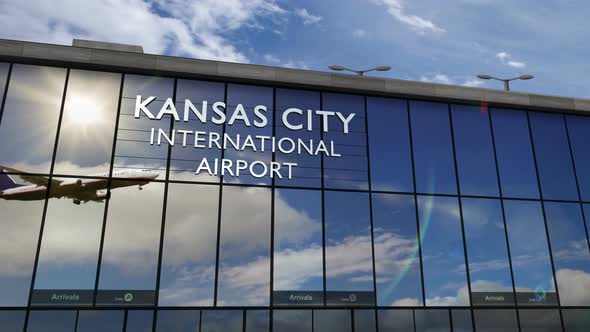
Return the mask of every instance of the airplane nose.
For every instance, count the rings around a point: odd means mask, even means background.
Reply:
[[[159,174],[155,174],[151,177],[153,177],[153,179],[155,179],[159,177]]]

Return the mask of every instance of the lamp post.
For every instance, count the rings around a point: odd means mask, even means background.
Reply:
[[[477,75],[477,77],[481,79],[487,80],[491,79],[501,81],[504,83],[504,90],[506,91],[510,91],[510,87],[509,83],[510,81],[519,80],[529,80],[534,78],[534,76],[532,75],[520,75],[520,76],[508,79],[504,79],[498,78],[488,75],[482,74]]]
[[[349,71],[354,73],[358,75],[359,76],[364,76],[365,73],[373,71],[387,71],[391,69],[391,67],[389,66],[380,66],[369,69],[363,70],[356,70],[337,65],[333,65],[328,67],[329,69],[337,71]]]

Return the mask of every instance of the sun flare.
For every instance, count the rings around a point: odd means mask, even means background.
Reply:
[[[67,115],[69,120],[72,124],[84,126],[89,126],[95,124],[101,120],[101,114],[99,105],[97,105],[96,101],[91,98],[75,97],[69,102]]]

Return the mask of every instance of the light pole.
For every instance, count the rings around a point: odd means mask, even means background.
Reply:
[[[487,80],[491,79],[501,81],[504,83],[504,87],[505,91],[510,91],[509,81],[520,80],[529,80],[534,78],[534,76],[532,75],[520,75],[520,76],[508,79],[504,79],[498,78],[488,75],[482,74],[480,74],[476,76],[478,77],[478,78]]]
[[[379,66],[374,68],[363,70],[356,70],[337,65],[333,65],[328,67],[329,69],[337,71],[349,71],[355,73],[359,76],[364,76],[365,73],[373,71],[387,71],[391,69],[391,67],[389,66]]]

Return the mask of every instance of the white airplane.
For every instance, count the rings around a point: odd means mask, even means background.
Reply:
[[[43,176],[33,175],[16,169],[0,166],[0,199],[24,201],[44,200],[47,195],[47,185],[50,178]],[[97,202],[103,202],[108,196],[108,173],[92,175],[93,179],[72,179],[64,180],[52,179],[49,198],[65,198],[72,199],[74,204],[79,205],[83,202],[86,203],[90,201]],[[138,189],[142,191],[142,187],[158,177],[158,174],[150,170],[123,169],[114,172],[113,174],[117,179],[121,179],[126,181],[111,181],[111,189],[139,185]],[[17,184],[8,173],[14,173],[17,176],[32,185]]]

